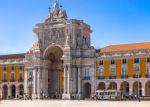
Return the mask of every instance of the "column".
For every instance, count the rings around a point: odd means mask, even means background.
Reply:
[[[70,99],[71,98],[70,93],[70,65],[69,67],[66,67],[64,71],[65,74],[64,79],[64,92],[62,98],[65,99]],[[68,71],[67,69],[68,68]]]
[[[145,82],[140,83],[142,84],[142,96],[145,96]]]
[[[106,90],[105,88],[106,91],[109,87],[109,84],[111,84],[107,81],[105,82],[106,88],[105,86]]]
[[[81,69],[82,68],[78,67],[78,98],[81,99]]]
[[[37,83],[36,76],[36,69],[34,69],[33,71],[33,75],[32,79],[33,77],[32,84],[33,88],[32,97],[34,99],[36,99],[36,93],[37,95],[36,90],[37,86],[36,88],[37,84],[36,81]]]
[[[132,95],[133,93],[133,83],[131,82],[129,82],[129,95]]]
[[[70,81],[70,67],[68,67],[67,78],[67,94],[70,94],[70,84],[71,86]]]
[[[120,92],[120,84],[121,86],[120,82],[117,82],[117,91]]]
[[[67,78],[66,73],[67,75],[66,67],[64,67],[64,94],[68,93],[67,92],[67,87],[66,89],[67,85],[66,82]]]
[[[20,86],[16,85],[16,93],[15,97],[17,98],[18,95],[19,97],[19,87]]]
[[[48,68],[46,67],[44,71],[44,78],[43,78],[45,83],[44,88],[45,95],[48,95]]]
[[[24,97],[25,99],[25,95],[29,92],[26,91],[28,90],[27,81],[28,77],[27,76],[27,69],[24,73]]]
[[[40,69],[38,69],[37,74],[37,98],[40,99],[40,83],[41,85],[40,80]]]
[[[8,97],[7,95],[8,99],[11,95],[11,88],[8,84]]]

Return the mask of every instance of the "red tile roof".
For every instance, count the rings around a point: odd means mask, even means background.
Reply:
[[[0,59],[14,59],[25,58],[25,53],[20,53],[22,54],[16,54],[4,55],[0,55]]]
[[[125,44],[113,45],[107,46],[101,49],[100,52],[103,53],[115,52],[126,51],[139,50],[146,50],[146,49],[150,50],[150,42],[142,42],[144,43],[139,43]]]

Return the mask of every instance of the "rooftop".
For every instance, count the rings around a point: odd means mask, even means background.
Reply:
[[[25,53],[22,53],[18,54],[14,54],[4,55],[0,55],[0,59],[14,59],[25,58]]]
[[[116,52],[125,51],[140,50],[150,50],[150,42],[143,42],[141,43],[136,43],[126,44],[112,45],[107,46],[101,49],[100,52],[103,53]]]

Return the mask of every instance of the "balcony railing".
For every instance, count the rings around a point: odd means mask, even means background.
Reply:
[[[90,80],[90,77],[84,77],[83,80]]]
[[[146,76],[146,78],[150,78],[150,74],[146,74],[145,78]]]
[[[116,76],[109,76],[109,79],[116,79]]]
[[[15,80],[13,79],[11,79],[10,82],[15,82]]]
[[[122,75],[121,78],[128,78],[128,76],[126,75]]]
[[[2,82],[7,82],[7,80],[2,80]]]
[[[23,79],[19,79],[18,82],[23,82],[24,80]]]
[[[97,79],[105,79],[105,77],[103,76],[98,76]]]
[[[133,78],[141,78],[141,75],[133,75]]]

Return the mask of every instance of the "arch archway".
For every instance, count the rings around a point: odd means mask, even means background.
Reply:
[[[121,83],[121,85],[120,90],[123,95],[129,95],[129,83],[125,81]]]
[[[110,82],[108,89],[109,90],[117,90],[117,83],[113,82]]]
[[[133,95],[140,96],[142,96],[142,87],[141,82],[137,81],[133,83]]]
[[[100,82],[98,85],[98,88],[96,89],[101,90],[105,90],[106,87],[104,82]]]
[[[63,51],[61,47],[57,45],[52,45],[47,48],[46,49],[44,53],[44,59],[49,61],[50,62],[48,72],[48,89],[49,95],[53,98],[58,98],[58,93],[60,97],[63,92],[63,70],[64,72],[63,67],[63,61],[61,59],[63,55]]]
[[[150,81],[148,81],[145,85],[145,94],[146,96],[150,96]]]
[[[11,95],[14,99],[16,96],[16,87],[17,86],[13,85],[11,87]]]
[[[6,85],[5,84],[2,88],[2,97],[3,99],[7,99],[8,93],[8,86]]]
[[[24,91],[24,87],[21,83],[21,85],[19,85],[18,89],[19,87],[19,95],[23,96]]]
[[[91,84],[89,83],[85,83],[84,88],[84,97],[86,98],[90,98],[91,94]]]

